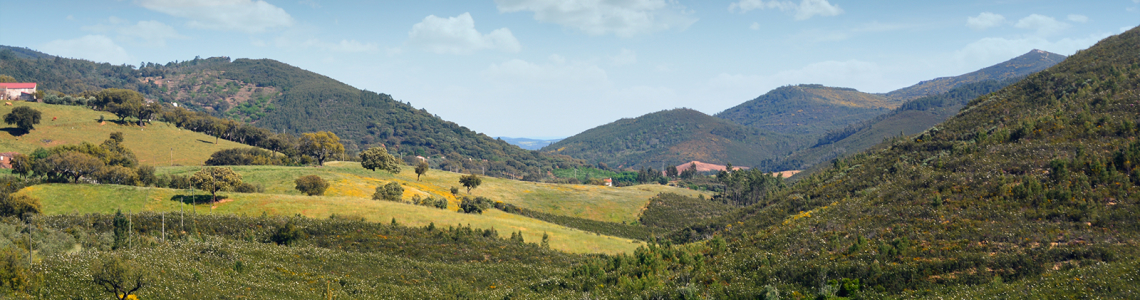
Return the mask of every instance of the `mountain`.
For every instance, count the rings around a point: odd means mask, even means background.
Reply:
[[[780,87],[756,98],[716,114],[716,117],[742,125],[779,133],[793,135],[810,140],[836,128],[841,128],[849,124],[872,118],[898,106],[902,101],[892,101],[883,96],[861,92],[854,89],[830,87],[814,84]]]
[[[1064,60],[1066,56],[1036,49],[1010,60],[976,71],[954,77],[943,77],[921,82],[912,86],[896,90],[885,94],[884,96],[895,101],[908,101],[924,96],[944,93],[960,85],[990,80],[1001,81],[1013,78],[1019,78],[1048,68]]]
[[[107,88],[121,88],[139,91],[149,100],[184,107],[216,116],[242,121],[277,132],[296,134],[305,132],[330,131],[336,134],[350,154],[369,148],[383,145],[400,155],[440,156],[453,161],[448,169],[458,170],[472,169],[488,175],[538,180],[545,177],[548,171],[558,167],[574,167],[583,162],[565,156],[531,152],[481,134],[381,93],[358,89],[325,76],[270,59],[231,59],[226,56],[160,64],[147,63],[141,67],[121,66],[58,57],[26,59],[10,49],[0,50],[0,74],[10,75],[21,81],[37,82],[41,90],[72,94],[98,91]]]
[[[49,58],[53,58],[54,56],[27,48],[21,47],[16,47],[0,45],[0,51],[8,50],[13,55],[18,58],[25,59],[34,59]]]
[[[735,165],[754,166],[765,164],[771,159],[787,153],[798,146],[791,138],[785,135],[739,125],[690,109],[683,108],[657,112],[630,119],[623,119],[593,128],[542,148],[542,152],[567,155],[594,163],[602,162],[611,167],[625,168],[662,167],[696,160],[717,164],[731,163]]]
[[[719,222],[692,227],[673,237],[675,242],[697,237],[720,236],[709,244],[724,244],[725,256],[705,268],[725,280],[719,285],[739,287],[730,298],[745,298],[778,288],[782,292],[831,296],[856,293],[866,298],[1136,298],[1138,291],[1121,289],[1140,277],[1135,268],[1140,264],[1140,227],[1135,220],[1140,213],[1140,106],[1135,95],[1140,85],[1140,27],[1110,37],[1056,65],[991,94],[972,99],[952,118],[917,136],[895,138],[872,150],[844,158],[751,206],[721,218]],[[676,278],[691,275],[682,271],[658,276]]]
[[[500,137],[496,138],[511,144],[527,150],[538,150],[544,147],[559,141],[563,139],[545,139],[547,140],[539,139],[519,138],[505,137]]]
[[[1022,79],[1026,76],[1052,66],[1063,60],[1066,56],[1038,50],[1034,50],[1014,59],[967,74],[955,77],[948,77],[927,81],[886,94],[887,98],[907,98],[905,95],[928,94],[917,98],[911,99],[889,112],[868,120],[849,125],[843,128],[830,131],[816,142],[813,146],[799,150],[785,158],[781,165],[790,166],[799,164],[801,168],[809,168],[814,165],[850,153],[856,153],[869,148],[890,137],[902,135],[914,135],[930,128],[953,116],[971,100],[983,95],[997,91]],[[954,86],[946,91],[941,91],[945,86]]]

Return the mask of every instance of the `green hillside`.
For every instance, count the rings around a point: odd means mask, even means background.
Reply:
[[[806,140],[812,140],[831,130],[843,127],[853,123],[872,118],[898,106],[903,101],[893,101],[881,96],[862,92],[847,88],[826,87],[821,85],[797,85],[780,87],[756,98],[716,114],[715,116],[735,123],[778,133],[793,135]]]
[[[786,294],[835,296],[848,282],[863,297],[998,298],[1137,298],[1140,290],[1125,288],[1140,277],[1136,267],[1140,262],[1140,228],[1135,219],[1140,216],[1140,149],[1136,92],[1140,84],[1140,28],[1110,37],[1054,66],[995,93],[971,100],[957,116],[919,136],[893,140],[881,149],[841,159],[828,168],[797,182],[794,187],[770,196],[770,204],[745,208],[701,229],[714,228],[727,238],[728,258],[714,264],[727,294],[749,297],[772,290],[758,287],[770,286]]]
[[[525,150],[445,120],[426,111],[395,100],[389,95],[355,88],[325,76],[269,59],[235,59],[222,57],[140,66],[116,66],[81,60],[57,58],[26,59],[9,49],[0,50],[0,74],[13,76],[19,81],[38,82],[40,90],[73,93],[93,92],[106,88],[122,88],[140,91],[149,99],[168,104],[177,103],[183,107],[245,122],[277,132],[296,134],[305,132],[330,131],[338,135],[350,154],[371,147],[383,145],[400,155],[440,156],[455,160],[451,163],[460,170],[473,169],[491,176],[540,180],[553,168],[578,166],[583,162],[564,156],[543,154]],[[469,159],[481,162],[477,164],[458,163]]]
[[[1000,81],[1023,77],[1029,74],[1038,72],[1054,65],[1064,60],[1066,56],[1036,49],[1015,58],[980,70],[957,76],[938,78],[921,82],[912,86],[896,90],[883,95],[895,101],[909,101],[920,97],[944,93],[964,84],[991,80]]]
[[[767,160],[786,153],[798,146],[790,137],[758,129],[741,126],[689,109],[673,109],[649,114],[631,119],[624,119],[593,128],[545,147],[539,151],[571,156],[593,163],[601,162],[618,169],[651,167],[659,170],[664,166],[675,165],[695,160],[719,164],[731,163],[735,165],[754,166],[762,164]]]
[[[885,114],[829,132],[812,146],[801,149],[781,159],[781,166],[796,169],[805,169],[849,154],[858,153],[881,143],[885,140],[893,137],[914,135],[933,127],[956,114],[971,100],[983,95],[997,91],[1004,87],[1014,83],[1022,78],[1013,78],[999,82],[990,80],[961,85],[945,93],[922,97],[909,101]]]
[[[112,132],[122,132],[125,140],[123,145],[133,152],[141,164],[158,166],[181,165],[197,166],[202,164],[215,152],[222,149],[241,148],[249,148],[249,146],[221,139],[217,145],[213,136],[181,129],[164,122],[155,122],[147,126],[139,126],[131,124],[119,124],[112,121],[118,119],[113,114],[91,110],[83,107],[34,103],[15,101],[12,106],[0,106],[0,115],[8,114],[15,107],[27,106],[41,112],[41,123],[30,132],[19,136],[14,134],[15,125],[6,125],[0,133],[0,152],[7,152],[11,151],[29,154],[38,148],[48,148],[61,145],[74,145],[83,142],[98,144],[107,139]],[[99,118],[107,119],[101,124]]]

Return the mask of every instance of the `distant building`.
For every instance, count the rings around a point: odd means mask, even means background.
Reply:
[[[35,83],[0,83],[0,97],[4,100],[16,100],[33,101],[35,100],[35,96],[37,84]]]
[[[611,178],[605,178],[604,181],[604,185],[608,187],[612,187],[613,186],[613,182]]]
[[[7,169],[11,169],[11,161],[13,157],[20,153],[12,152],[6,152],[4,153],[0,153],[0,168]]]

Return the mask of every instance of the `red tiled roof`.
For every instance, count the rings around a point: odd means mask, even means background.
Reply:
[[[0,83],[0,87],[11,89],[32,89],[36,88],[36,83]]]

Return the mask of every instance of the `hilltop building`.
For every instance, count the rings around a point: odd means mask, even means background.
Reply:
[[[33,101],[35,100],[35,96],[37,84],[35,83],[0,83],[0,97],[3,100],[16,100]]]
[[[604,181],[604,186],[611,187],[613,186],[613,182],[611,178],[606,178],[602,181]]]

